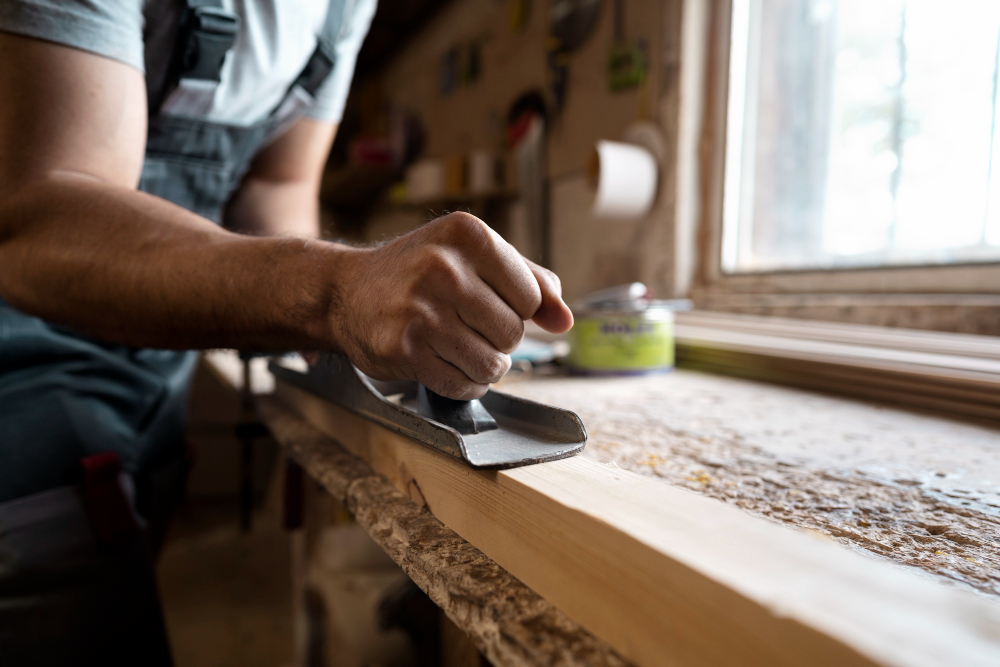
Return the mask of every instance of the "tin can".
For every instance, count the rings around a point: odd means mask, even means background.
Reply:
[[[627,375],[666,372],[674,367],[674,314],[670,302],[641,299],[627,302],[609,303],[574,310],[575,324],[569,333],[570,353],[567,361],[574,372],[596,375]]]

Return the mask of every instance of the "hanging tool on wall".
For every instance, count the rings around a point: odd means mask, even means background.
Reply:
[[[608,84],[610,90],[617,91],[638,86],[644,82],[648,68],[645,42],[642,40],[628,41],[625,34],[625,0],[614,0],[614,42],[610,51],[608,63]]]
[[[517,98],[508,111],[506,131],[507,142],[513,151],[518,189],[523,206],[522,229],[515,235],[520,241],[518,249],[523,255],[536,262],[546,265],[550,258],[548,245],[547,165],[545,159],[545,135],[548,124],[548,113],[543,96],[539,91],[530,91]]]
[[[269,367],[275,376],[313,393],[384,427],[457,458],[474,468],[505,469],[569,457],[584,450],[587,435],[582,422],[575,413],[506,394],[490,389],[480,400],[458,401],[437,395],[414,382],[379,382],[365,376],[343,355],[329,353],[305,373],[288,368],[272,360]]]
[[[522,32],[526,27],[530,18],[531,6],[531,0],[508,0],[507,17],[508,27],[514,32]]]
[[[581,46],[592,33],[597,23],[602,5],[602,0],[553,0],[549,14],[550,35],[558,39],[563,49],[568,52],[572,52]]]
[[[547,46],[547,62],[549,73],[549,91],[552,98],[552,109],[555,114],[562,108],[565,98],[568,80],[569,54],[581,46],[592,33],[597,23],[602,5],[602,0],[554,0],[549,10],[549,23],[550,35]]]

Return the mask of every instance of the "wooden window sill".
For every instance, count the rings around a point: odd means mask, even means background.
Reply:
[[[679,366],[791,385],[966,417],[1000,422],[1000,337],[980,336],[712,312],[698,311],[678,314],[676,330]]]

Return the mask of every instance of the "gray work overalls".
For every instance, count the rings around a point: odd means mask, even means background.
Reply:
[[[155,485],[158,471],[170,470],[182,456],[186,394],[197,353],[142,349],[107,343],[17,311],[0,299],[0,665],[98,664],[169,665],[171,661],[142,530],[131,530],[143,522],[132,502],[114,503],[135,496],[121,490],[135,477],[142,512],[143,491]],[[187,7],[176,36],[171,74],[161,92],[150,92],[150,113],[145,160],[139,188],[220,223],[225,204],[240,183],[255,153],[303,111],[333,68],[345,0],[332,0],[317,48],[281,102],[267,118],[247,128],[207,122],[198,118],[213,96],[226,54],[238,35],[238,18],[222,9],[221,0],[186,0]]]

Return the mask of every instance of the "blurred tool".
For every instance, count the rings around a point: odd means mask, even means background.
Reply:
[[[508,0],[508,8],[507,15],[508,25],[511,30],[515,32],[520,32],[524,30],[530,17],[531,4],[530,0]]]
[[[459,154],[453,154],[446,157],[444,161],[445,168],[444,193],[446,196],[455,198],[463,196],[466,190],[467,171],[466,156]]]
[[[439,93],[443,96],[449,96],[457,87],[459,75],[459,51],[457,46],[453,46],[446,51],[442,56],[439,66]]]
[[[598,21],[602,4],[602,0],[554,0],[549,10],[549,23],[550,37],[547,48],[547,63],[549,75],[549,92],[551,96],[553,115],[557,115],[564,103],[569,76],[568,72],[569,64],[568,54],[580,47],[592,33]]]
[[[524,206],[523,222],[527,228],[521,237],[527,241],[526,246],[518,249],[525,257],[544,265],[548,259],[547,202],[547,179],[545,157],[545,134],[547,111],[541,94],[536,91],[531,91],[519,97],[513,104],[508,112],[507,133],[508,144],[513,148],[518,189]]]
[[[625,0],[614,0],[614,42],[611,48],[608,63],[608,83],[610,90],[617,91],[638,86],[644,81],[648,70],[645,42],[641,40],[632,41],[626,40],[625,29]]]
[[[550,6],[549,15],[549,22],[550,34],[559,41],[560,48],[566,52],[571,52],[580,47],[593,31],[598,21],[603,0],[554,0]]]
[[[474,40],[465,45],[461,53],[460,82],[463,85],[470,85],[479,80],[482,72],[482,45],[480,41]]]

